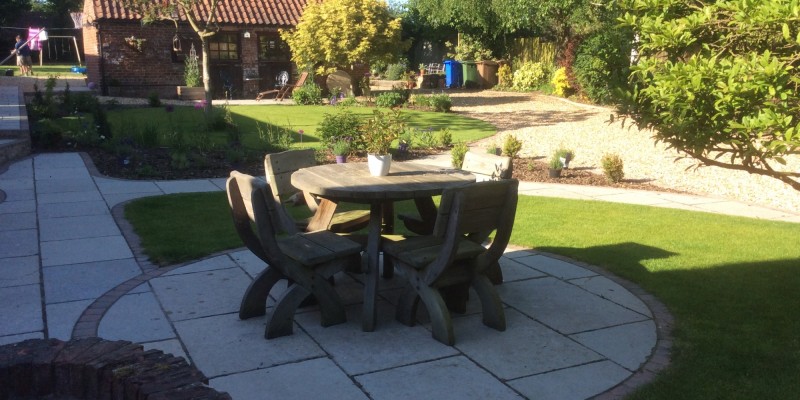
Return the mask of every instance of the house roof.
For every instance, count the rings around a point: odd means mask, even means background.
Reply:
[[[297,24],[308,0],[219,0],[216,13],[216,22],[222,24],[292,26]],[[137,20],[141,19],[140,15],[123,8],[123,0],[85,0],[92,3],[95,19],[126,20]],[[212,0],[198,0],[196,7],[198,17],[203,20],[207,18]],[[181,16],[180,20],[186,20]]]

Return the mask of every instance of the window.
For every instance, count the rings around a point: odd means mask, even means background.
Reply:
[[[239,58],[238,53],[238,35],[235,33],[224,33],[220,32],[210,38],[209,47],[209,53],[210,59],[219,60],[236,60]]]
[[[263,34],[258,36],[259,46],[259,59],[267,61],[289,61],[290,57],[288,47],[284,41],[279,36],[272,34]]]

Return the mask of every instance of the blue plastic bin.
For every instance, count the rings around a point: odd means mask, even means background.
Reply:
[[[445,84],[447,88],[458,88],[462,86],[462,68],[461,64],[457,61],[453,60],[444,60],[445,70]]]

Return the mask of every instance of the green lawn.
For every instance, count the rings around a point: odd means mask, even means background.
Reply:
[[[603,267],[641,286],[664,302],[675,317],[673,363],[656,381],[630,396],[635,399],[791,399],[800,394],[800,320],[800,225],[634,205],[521,196],[512,240],[514,244],[563,255]],[[135,201],[126,208],[126,215],[142,238],[145,251],[156,259],[173,261],[191,259],[241,245],[233,230],[224,192],[166,196]]]
[[[242,133],[244,146],[256,147],[258,139],[257,122],[264,130],[272,126],[287,128],[293,132],[294,147],[319,147],[320,143],[316,131],[325,114],[339,112],[341,108],[330,106],[270,105],[231,105],[230,109],[232,117]],[[134,136],[142,130],[150,128],[161,131],[161,135],[170,130],[181,129],[189,135],[205,130],[205,122],[202,110],[191,107],[175,107],[172,112],[166,112],[165,107],[146,108],[120,109],[109,112],[109,120],[114,130],[114,137]],[[410,126],[421,129],[433,128],[435,130],[449,128],[453,136],[453,141],[472,141],[494,135],[497,129],[490,124],[479,120],[451,113],[440,113],[412,110],[401,110]],[[211,140],[220,145],[225,144],[226,135],[224,131],[209,132]],[[366,117],[372,114],[373,107],[348,107],[354,114]],[[304,131],[301,139],[300,130]],[[218,101],[215,105],[223,104]]]

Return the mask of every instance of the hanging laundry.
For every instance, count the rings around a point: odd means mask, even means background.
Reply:
[[[41,41],[47,41],[47,35],[44,28],[29,28],[28,37],[30,39],[29,48],[34,51],[41,50],[42,46]]]

